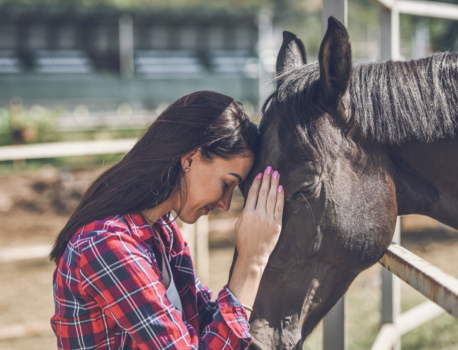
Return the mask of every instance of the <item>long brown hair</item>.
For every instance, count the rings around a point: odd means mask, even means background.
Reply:
[[[248,156],[256,153],[258,133],[256,125],[249,120],[241,104],[228,96],[210,91],[198,91],[180,98],[169,106],[152,124],[145,133],[121,161],[100,175],[88,188],[78,206],[56,239],[50,255],[51,260],[57,264],[62,256],[70,239],[77,230],[88,223],[110,216],[137,213],[157,206],[166,201],[177,189],[183,191],[183,171],[181,167],[181,158],[194,150],[200,150],[204,158],[210,160],[216,157],[228,159],[238,156]],[[184,203],[185,196],[182,192],[182,208]]]

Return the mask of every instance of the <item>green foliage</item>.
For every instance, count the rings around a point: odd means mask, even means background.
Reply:
[[[39,142],[48,141],[43,137],[46,133],[54,131],[56,127],[57,118],[62,114],[58,109],[53,110],[49,110],[43,107],[37,105],[33,106],[29,109],[25,109],[21,103],[11,102],[9,109],[0,109],[0,145],[16,144],[20,144],[32,142]]]
[[[12,135],[10,121],[10,116],[7,110],[1,108],[0,113],[0,145],[10,145],[12,142]]]

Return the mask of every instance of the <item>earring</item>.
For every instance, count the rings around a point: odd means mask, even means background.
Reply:
[[[191,169],[187,168],[183,171],[186,173]]]

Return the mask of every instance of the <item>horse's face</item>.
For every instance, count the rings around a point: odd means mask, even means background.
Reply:
[[[358,273],[375,263],[383,255],[391,240],[396,220],[396,197],[389,162],[382,150],[362,140],[357,143],[345,133],[351,127],[351,108],[348,91],[351,72],[351,54],[346,29],[334,19],[330,19],[328,30],[321,47],[319,64],[306,64],[303,43],[295,36],[287,32],[277,60],[278,86],[269,106],[265,111],[261,125],[261,146],[249,181],[269,165],[280,172],[281,182],[285,190],[285,204],[282,234],[265,270],[250,321],[255,347],[259,349],[301,349],[303,340],[345,292]],[[298,101],[306,106],[298,107]]]

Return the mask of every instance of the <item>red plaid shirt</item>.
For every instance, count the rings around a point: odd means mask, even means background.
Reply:
[[[203,288],[194,272],[189,250],[181,235],[176,224],[164,216],[154,226],[164,244],[169,260],[173,276],[183,307],[183,316],[171,304],[166,296],[166,289],[162,282],[162,255],[158,239],[142,215],[133,214],[122,216],[114,216],[86,225],[72,237],[54,273],[53,283],[54,289],[55,313],[51,320],[52,327],[56,335],[59,349],[245,349],[252,343],[246,315],[240,303],[226,287],[220,292],[216,303],[211,301],[211,292],[207,287]]]

